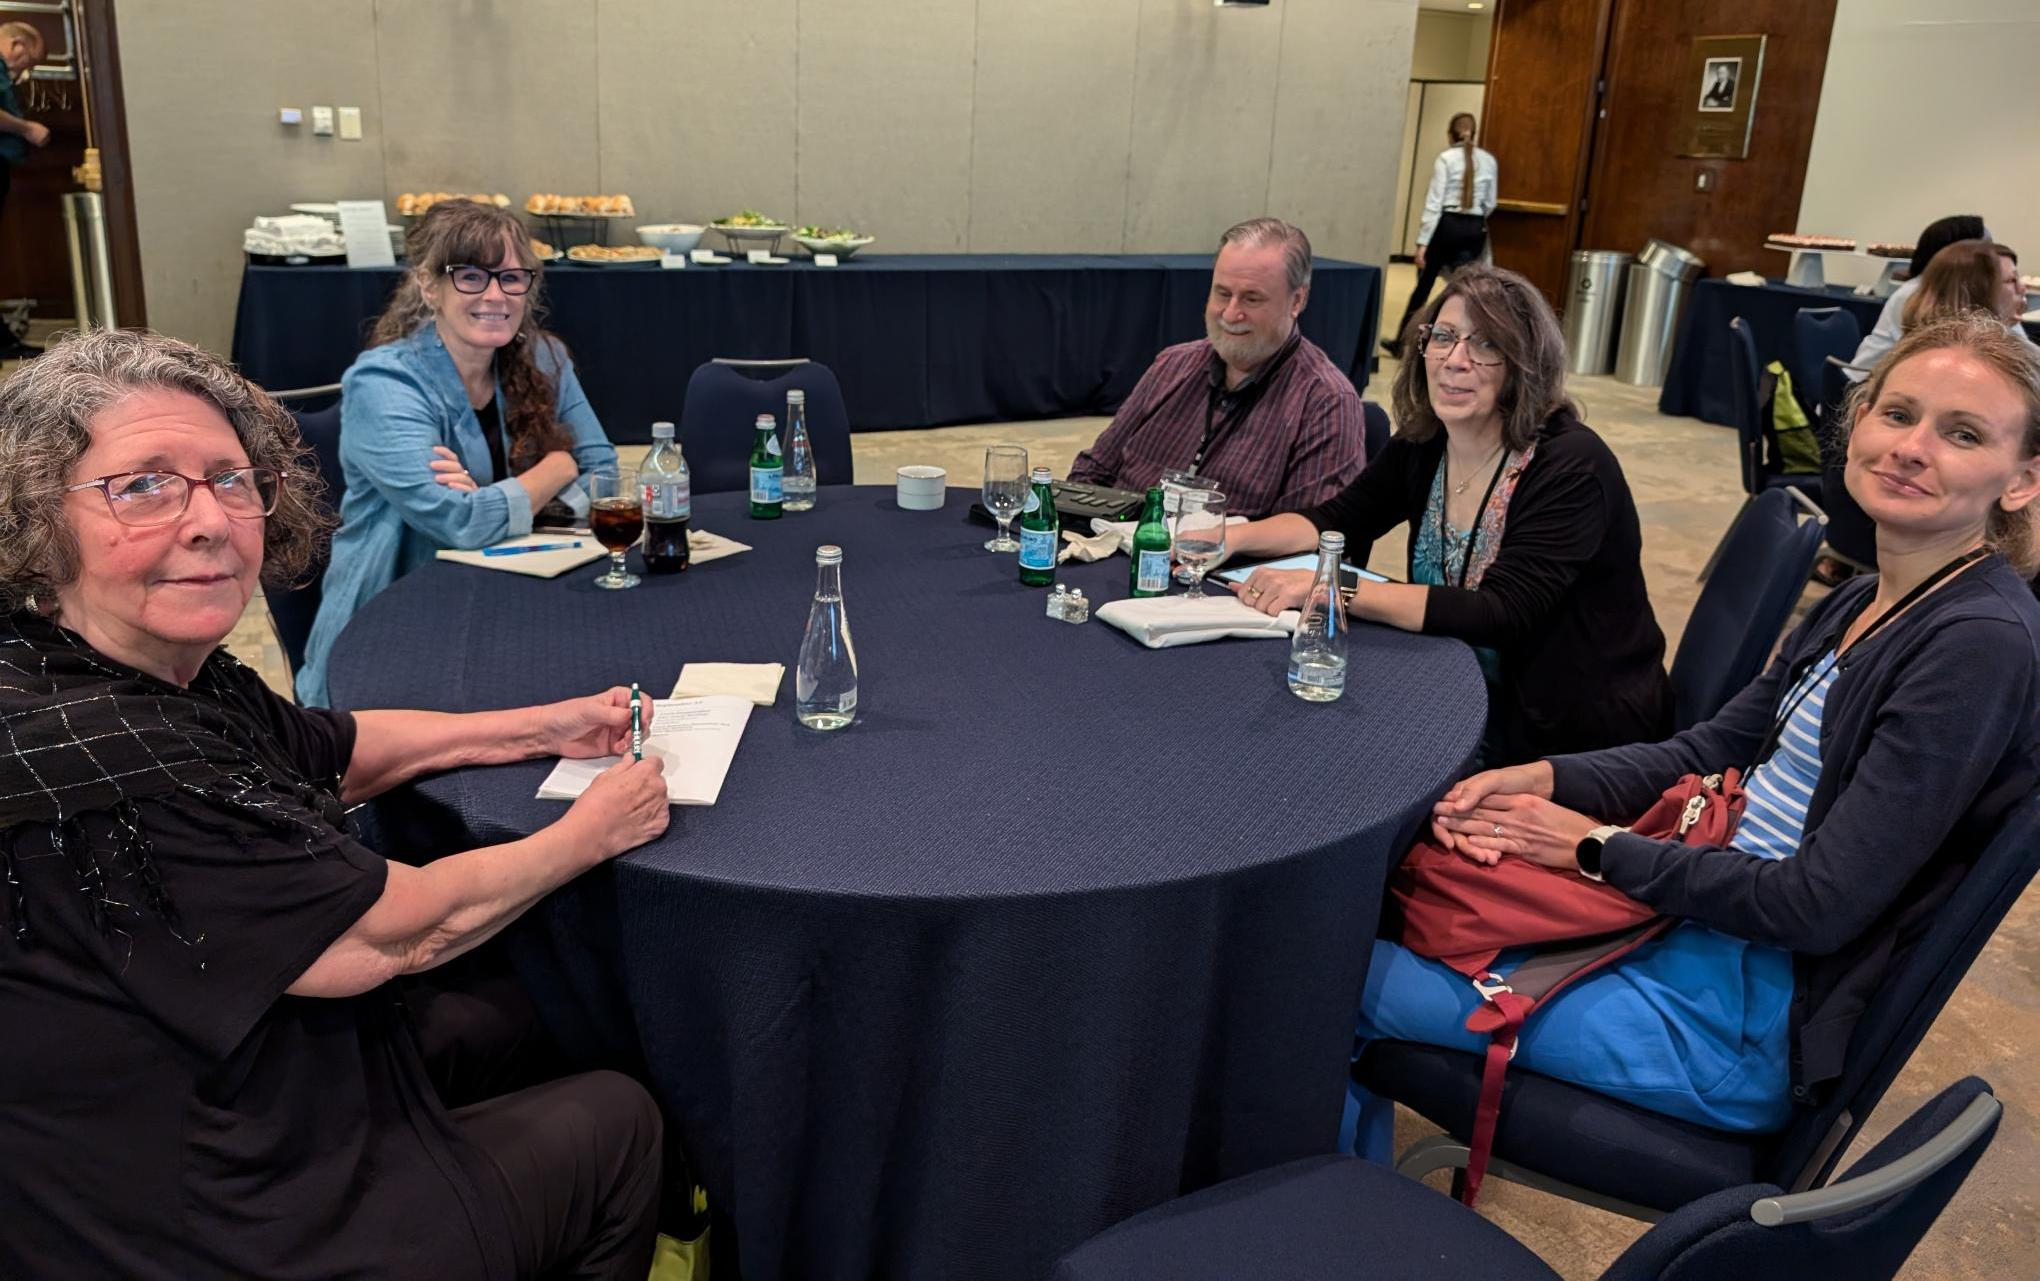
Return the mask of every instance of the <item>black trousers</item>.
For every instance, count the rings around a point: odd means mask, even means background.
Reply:
[[[1425,249],[1425,262],[1400,322],[1386,340],[1399,349],[1411,318],[1424,306],[1438,277],[1479,258],[1486,242],[1485,220],[1479,216],[1445,211],[1440,216],[1431,241]]]
[[[660,1206],[662,1122],[655,1103],[641,1084],[618,1072],[596,1071],[548,1079],[558,1066],[529,999],[511,977],[467,974],[437,978],[429,974],[406,986],[405,996],[427,1067],[453,1122],[468,1141],[488,1158],[479,1192],[501,1201],[520,1278],[644,1281],[653,1259]]]

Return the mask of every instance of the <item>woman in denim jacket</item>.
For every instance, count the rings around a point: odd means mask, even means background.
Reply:
[[[377,324],[370,346],[343,376],[341,461],[346,487],[319,610],[295,684],[301,704],[325,706],[327,667],[333,643],[358,607],[444,548],[475,549],[530,532],[534,514],[554,502],[562,516],[585,517],[590,504],[581,479],[586,472],[616,462],[616,455],[584,394],[563,343],[539,327],[541,268],[514,214],[466,200],[435,204],[408,237],[412,266]]]

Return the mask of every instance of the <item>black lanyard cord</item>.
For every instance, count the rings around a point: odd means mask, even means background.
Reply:
[[[1455,583],[1449,572],[1446,508],[1449,502],[1446,486],[1449,476],[1449,453],[1441,453],[1439,487],[1440,493],[1438,533],[1439,537],[1440,575],[1446,586],[1464,587],[1479,535],[1481,520],[1497,486],[1501,474],[1507,469],[1510,452],[1504,447],[1501,460],[1492,472],[1469,530],[1460,570]]]

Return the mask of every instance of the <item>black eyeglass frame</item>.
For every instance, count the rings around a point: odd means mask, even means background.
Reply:
[[[491,269],[472,264],[449,264],[442,268],[442,274],[449,278],[455,290],[463,295],[474,296],[486,293],[489,281],[493,280],[505,296],[515,297],[527,295],[536,283],[538,273],[535,269],[520,267],[500,269]],[[469,271],[482,273],[485,278],[479,288],[470,289],[462,286],[458,272]],[[522,288],[513,289],[506,278],[513,275],[521,276],[525,282]]]
[[[94,488],[100,490],[115,520],[130,527],[147,528],[173,523],[186,513],[194,487],[203,487],[213,492],[214,499],[229,518],[253,520],[273,515],[279,503],[288,478],[286,474],[273,468],[251,466],[224,469],[208,477],[194,478],[173,471],[158,469],[117,473],[65,487],[66,494]],[[138,476],[156,476],[169,477],[184,482],[183,495],[175,511],[158,520],[137,521],[123,514],[122,500],[116,498],[112,489],[115,483],[129,480]],[[221,500],[214,485],[231,476],[247,476],[258,496],[265,496],[265,505],[259,513],[240,513]],[[264,495],[263,477],[269,477],[273,487]]]

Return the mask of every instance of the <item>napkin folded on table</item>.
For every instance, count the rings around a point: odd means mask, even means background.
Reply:
[[[1119,599],[1096,608],[1096,617],[1126,632],[1148,648],[1165,648],[1230,637],[1255,638],[1287,638],[1298,625],[1299,611],[1288,610],[1271,617],[1242,603],[1229,594],[1198,598],[1175,596]]]
[[[1765,285],[1769,282],[1759,273],[1748,271],[1740,271],[1726,275],[1725,280],[1731,284],[1750,287],[1760,287]]]
[[[746,699],[758,706],[772,706],[784,671],[784,665],[779,663],[746,664],[739,663],[697,662],[684,665],[671,695],[674,699],[718,695],[731,695]]]

